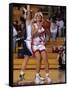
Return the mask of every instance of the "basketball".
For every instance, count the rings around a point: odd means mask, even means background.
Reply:
[[[50,22],[48,20],[44,20],[42,25],[44,29],[50,29]]]

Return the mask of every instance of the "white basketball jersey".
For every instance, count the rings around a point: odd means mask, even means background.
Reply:
[[[43,44],[43,42],[45,39],[45,33],[42,33],[45,31],[43,27],[37,31],[39,32],[37,33],[41,33],[39,34],[41,35],[34,38],[33,39],[33,44],[36,45]],[[37,24],[34,24],[36,29],[38,28]]]
[[[27,36],[26,34],[26,40],[25,40],[27,47],[32,54],[31,43],[31,33],[32,29],[31,25],[32,27],[31,23],[29,24],[27,20],[26,23],[26,32]]]
[[[27,36],[26,40],[31,40],[31,34],[32,28],[31,25],[32,27],[31,22],[29,25],[28,22],[26,22],[26,30]]]

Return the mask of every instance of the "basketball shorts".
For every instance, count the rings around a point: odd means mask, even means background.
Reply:
[[[32,46],[30,45],[31,43],[30,42],[26,43],[23,39],[23,43],[22,41],[23,45],[23,48],[22,53],[25,57],[25,55],[31,56],[32,54],[31,50],[28,50],[31,48],[27,46]]]
[[[46,50],[45,46],[42,44],[38,45],[32,45],[32,48],[33,52],[40,51],[40,52]]]

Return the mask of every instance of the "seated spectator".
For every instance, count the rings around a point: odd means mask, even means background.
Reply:
[[[65,50],[61,51],[60,51],[57,58],[58,58],[59,64],[59,68],[61,69],[65,69],[66,68],[65,59]]]

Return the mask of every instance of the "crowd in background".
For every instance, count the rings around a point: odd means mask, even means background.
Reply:
[[[66,27],[65,24],[67,23],[65,22],[64,18],[62,16],[61,12],[60,14],[56,13],[55,15],[48,17],[48,19],[43,20],[44,22],[43,22],[43,26],[46,29],[47,33],[45,34],[46,40],[45,40],[46,43],[47,41],[52,40],[52,41],[56,41],[57,37],[65,37],[65,34],[66,34]],[[22,45],[22,39],[24,39],[25,37],[23,37],[24,36],[25,28],[26,28],[26,25],[25,25],[25,19],[23,17],[20,17],[20,21],[17,21],[17,20],[13,20],[13,47],[14,47],[14,49],[16,49],[16,42],[18,42],[18,46],[21,46]],[[59,52],[59,58],[61,57],[61,53]],[[31,22],[35,23],[35,20]],[[59,61],[59,63],[62,63]],[[64,53],[65,51],[63,53]],[[34,19],[34,18],[33,18]],[[48,33],[48,34],[47,34]],[[16,51],[16,50],[15,50]]]
[[[46,38],[48,40],[48,39],[56,40],[57,37],[65,37],[65,32],[66,32],[65,23],[60,13],[60,16],[55,15],[48,18],[48,19],[45,19],[45,20],[43,24],[44,27],[45,27],[45,29],[47,29],[49,31],[49,36],[47,34],[45,36],[46,36]],[[20,21],[15,20],[13,21],[13,33],[17,33],[12,36],[16,39],[16,38],[23,38],[23,34],[25,33],[23,32],[24,30],[23,29],[24,29],[25,21],[23,17],[20,17]],[[48,28],[47,28],[47,24],[49,25]],[[19,45],[20,45],[20,41],[19,41]],[[15,47],[15,44],[14,47]],[[46,24],[46,23],[48,23]],[[15,37],[17,37],[15,38]]]

